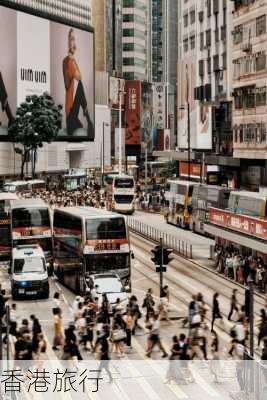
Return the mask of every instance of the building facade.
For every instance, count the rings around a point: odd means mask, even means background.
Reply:
[[[234,2],[235,8],[233,16],[234,18],[234,26],[232,39],[233,51],[233,97],[234,101],[233,114],[233,128],[234,156],[240,158],[242,167],[243,186],[255,189],[261,184],[266,186],[267,180],[266,174],[267,156],[267,139],[266,135],[267,121],[267,98],[266,94],[267,74],[266,54],[267,50],[267,37],[266,24],[267,4],[267,0],[249,0],[243,1],[239,0]]]
[[[146,0],[122,0],[122,20],[123,18],[122,27],[122,68],[123,78],[129,80],[135,80],[148,81],[148,31],[150,30],[148,25],[149,7],[149,2]]]
[[[105,151],[105,164],[110,166],[110,155],[111,157],[110,141],[111,112],[107,104],[108,98],[103,105],[92,107],[95,111],[95,138],[94,142],[84,141],[81,137],[77,140],[69,140],[62,139],[49,144],[44,143],[43,147],[37,151],[36,173],[41,173],[46,172],[50,173],[61,174],[67,171],[71,168],[78,168],[87,169],[100,167],[103,136],[106,140]],[[25,12],[45,18],[51,16],[52,19],[59,17],[66,25],[66,32],[69,32],[68,26],[73,24],[78,27],[89,29],[90,27],[91,14],[90,1],[86,0],[42,1],[37,0],[33,1],[22,0],[14,1],[1,1],[1,10],[11,14],[9,7],[19,11],[21,6]],[[8,138],[1,136],[0,145],[0,172],[1,180],[19,176],[20,171],[20,157],[14,150],[14,145],[8,141]],[[9,88],[8,93],[14,104],[17,105],[16,94],[18,91],[18,80],[14,79],[14,89]],[[50,70],[49,56],[52,44],[52,39],[47,49],[48,58],[45,63],[48,67],[47,71]],[[2,56],[2,63],[0,63],[0,73],[2,67],[6,68],[5,61]],[[13,60],[14,68],[14,78],[17,74],[17,66]],[[1,135],[3,135],[5,125],[0,126]],[[92,88],[90,91],[91,101],[94,92]],[[62,75],[62,68],[60,63],[59,71]],[[64,86],[63,88],[63,102],[65,98]],[[5,121],[5,116],[3,112],[1,116]],[[66,43],[64,34],[63,38],[65,47]],[[14,21],[18,20],[14,13]],[[44,42],[49,44],[49,38]],[[87,100],[89,100],[89,91],[87,94]],[[36,61],[33,56],[32,64]],[[31,170],[30,161],[29,164],[29,171]],[[33,15],[32,22],[36,18]],[[16,52],[14,57],[18,57]],[[92,71],[94,70],[92,62],[90,68],[92,63]],[[102,127],[105,126],[104,133]],[[53,89],[52,82],[50,87]]]
[[[122,13],[121,15],[122,0],[91,0],[91,7],[92,25],[95,30],[95,65],[96,71],[103,71],[108,72],[110,76],[122,76]]]

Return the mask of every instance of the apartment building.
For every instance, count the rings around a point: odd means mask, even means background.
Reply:
[[[244,180],[244,184],[256,188],[261,184],[266,184],[267,146],[266,128],[267,126],[267,98],[266,94],[267,76],[266,54],[267,50],[266,18],[267,10],[267,0],[240,0],[234,2],[235,8],[233,16],[234,18],[234,24],[232,40],[233,46],[233,90],[234,106],[233,110],[234,156],[241,159]]]
[[[122,61],[122,68],[123,78],[130,80],[135,80],[148,81],[148,51],[147,47],[148,43],[148,22],[149,2],[146,0],[122,0]]]
[[[239,169],[239,160],[232,159],[232,51],[231,44],[233,24],[233,2],[226,0],[184,0],[179,2],[178,19],[178,94],[177,98],[178,126],[178,147],[182,150],[188,150],[189,145],[192,151],[192,159],[198,162],[205,157],[205,163],[209,165],[217,165],[223,179],[227,182],[227,174]],[[188,102],[190,115],[188,119]],[[188,132],[188,125],[190,129],[190,138]]]

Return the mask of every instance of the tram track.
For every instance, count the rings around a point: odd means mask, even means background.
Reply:
[[[209,309],[207,315],[207,321],[211,324],[212,295],[217,291],[220,295],[219,299],[220,307],[225,322],[222,324],[215,322],[215,327],[221,334],[226,341],[230,339],[230,329],[235,324],[227,321],[230,305],[230,300],[233,289],[238,287],[238,293],[237,297],[239,306],[243,305],[244,301],[244,288],[240,285],[223,278],[218,274],[206,269],[199,269],[198,265],[175,254],[174,259],[167,268],[167,272],[164,275],[164,282],[169,285],[171,292],[171,296],[180,304],[187,309],[193,294],[200,292],[203,294],[207,305]],[[154,246],[154,243],[135,233],[131,233],[131,242],[135,255],[136,260],[141,264],[142,268],[135,267],[138,272],[144,276],[154,284],[157,285],[159,280],[155,277],[155,265],[150,261],[151,255],[151,250]],[[255,296],[255,316],[260,317],[260,309],[263,307],[264,301],[261,296]],[[255,329],[255,339],[257,335],[257,331]],[[256,352],[257,356],[260,353]]]

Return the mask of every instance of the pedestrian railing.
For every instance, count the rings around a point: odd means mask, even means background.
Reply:
[[[132,231],[141,235],[149,239],[159,243],[161,238],[162,239],[163,246],[171,248],[176,252],[185,257],[193,260],[193,247],[191,243],[187,241],[179,239],[175,236],[168,233],[162,231],[150,225],[140,221],[132,217],[128,217],[127,222],[129,227]]]

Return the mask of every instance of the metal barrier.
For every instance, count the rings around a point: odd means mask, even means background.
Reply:
[[[267,361],[263,361],[261,362],[257,360],[252,359],[247,353],[245,356],[245,361],[240,361],[241,365],[238,369],[239,375],[239,379],[238,379],[241,390],[244,392],[249,400],[265,400],[267,397]]]
[[[193,247],[191,243],[187,241],[181,240],[174,236],[165,232],[163,232],[156,228],[131,217],[127,217],[127,222],[129,227],[132,231],[142,235],[143,236],[156,242],[159,242],[161,237],[164,246],[171,248],[176,252],[189,259],[193,259]]]

